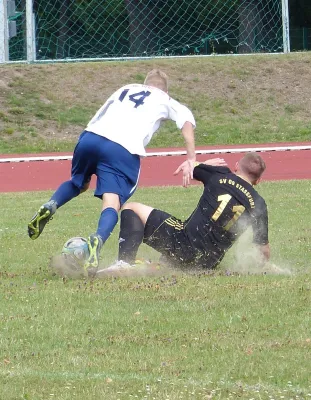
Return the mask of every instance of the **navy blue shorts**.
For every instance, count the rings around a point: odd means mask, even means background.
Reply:
[[[136,189],[139,177],[140,169],[140,157],[131,153],[120,145],[102,136],[86,131],[84,131],[81,135],[75,148],[72,161],[71,179],[75,186],[81,189],[90,181],[93,174],[97,176],[96,188],[94,196],[101,198],[104,193],[114,193],[119,195],[121,207],[132,195]]]

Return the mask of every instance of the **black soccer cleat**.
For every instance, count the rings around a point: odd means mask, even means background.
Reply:
[[[29,223],[28,224],[28,234],[31,239],[34,240],[38,238],[42,232],[45,226],[49,221],[55,213],[57,208],[57,202],[53,200],[50,200],[50,201],[42,205],[38,211],[33,217]]]

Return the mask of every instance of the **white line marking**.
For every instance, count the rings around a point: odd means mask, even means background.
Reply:
[[[236,153],[255,152],[288,151],[311,150],[311,145],[307,145],[303,146],[287,146],[265,147],[243,148],[212,149],[206,150],[196,150],[196,154],[221,154]],[[11,163],[39,161],[62,161],[72,160],[72,156],[66,155],[62,156],[38,156],[28,157],[0,158],[0,163]],[[186,155],[186,151],[185,150],[181,151],[155,152],[148,152],[146,156],[147,157],[171,156]]]

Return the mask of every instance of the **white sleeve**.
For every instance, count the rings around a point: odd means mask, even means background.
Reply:
[[[175,121],[178,128],[180,129],[184,126],[185,122],[189,122],[195,127],[196,125],[194,117],[192,113],[186,106],[171,98],[170,97],[169,104],[169,118],[174,121]]]

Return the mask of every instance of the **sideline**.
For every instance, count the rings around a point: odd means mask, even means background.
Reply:
[[[260,147],[256,147],[224,148],[203,150],[196,150],[196,155],[205,154],[224,154],[233,153],[256,152],[269,152],[290,151],[311,150],[311,145],[296,146],[294,145],[292,146],[282,146]],[[0,158],[0,163],[11,163],[39,161],[51,161],[68,160],[72,160],[73,155],[67,155],[57,156],[53,155],[47,156],[39,156],[15,157],[10,157]],[[187,154],[185,150],[179,151],[169,151],[151,152],[147,152],[146,157],[178,156]]]

